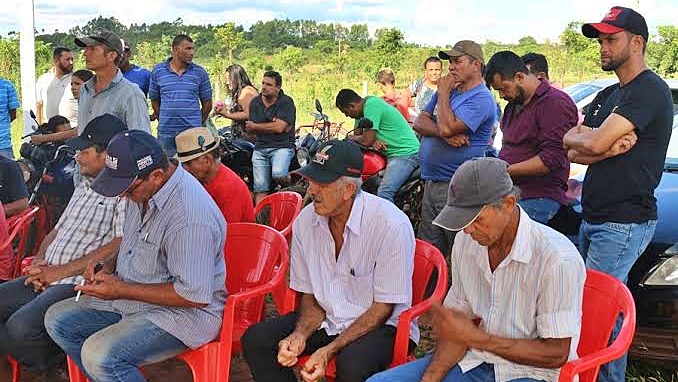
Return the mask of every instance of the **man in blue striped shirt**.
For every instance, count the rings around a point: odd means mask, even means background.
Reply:
[[[157,140],[144,131],[133,130],[116,135],[108,145],[105,168],[91,185],[92,190],[104,196],[121,196],[129,200],[120,248],[116,258],[108,260],[100,271],[95,274],[91,265],[84,276],[89,283],[75,288],[85,294],[78,302],[71,298],[52,306],[45,316],[46,330],[52,338],[93,381],[146,381],[138,368],[142,364],[158,362],[175,356],[191,348],[196,348],[216,338],[220,331],[226,295],[225,286],[226,273],[223,252],[226,233],[226,224],[221,212],[200,183],[189,173],[169,161]]]
[[[175,37],[172,44],[172,56],[165,61],[156,65],[152,71],[148,95],[154,110],[150,120],[158,119],[158,138],[170,157],[176,153],[175,137],[181,132],[189,128],[203,126],[206,119],[212,107],[212,89],[208,75],[204,68],[192,62],[194,54],[194,42],[188,35],[180,34]]]
[[[19,106],[19,103],[16,90],[13,84],[9,81],[3,78],[0,78],[0,154],[10,159],[14,159],[11,140],[11,122],[16,119],[16,110]]]

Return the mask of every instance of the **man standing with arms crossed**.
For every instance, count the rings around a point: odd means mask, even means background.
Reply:
[[[580,250],[588,268],[604,271],[626,283],[629,270],[648,245],[656,228],[657,212],[654,190],[660,181],[672,127],[672,98],[667,84],[646,66],[644,55],[649,34],[644,17],[632,9],[614,6],[599,23],[583,24],[582,31],[585,36],[598,39],[600,46],[601,66],[604,71],[614,71],[620,81],[598,93],[582,125],[573,128],[565,134],[563,141],[571,161],[589,165],[584,179],[582,200],[583,220],[580,229]],[[599,377],[600,381],[624,381],[626,361],[626,354],[620,359],[602,367]],[[620,320],[613,335],[617,334],[620,324]]]

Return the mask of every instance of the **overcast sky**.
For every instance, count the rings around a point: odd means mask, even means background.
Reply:
[[[220,24],[231,21],[248,27],[258,20],[285,19],[312,19],[322,22],[339,22],[346,25],[354,23],[367,23],[372,31],[381,27],[396,27],[404,32],[406,40],[425,45],[449,45],[460,39],[474,39],[480,42],[490,40],[515,43],[520,37],[531,35],[541,42],[545,39],[556,40],[568,22],[578,20],[599,21],[611,6],[618,5],[636,7],[646,17],[651,33],[656,33],[656,25],[678,24],[678,0],[527,0],[519,1],[493,0],[470,1],[430,0],[202,0],[195,1],[177,0],[118,0],[114,1],[70,0],[35,0],[35,25],[38,30],[47,32],[66,31],[76,25],[81,25],[98,16],[114,16],[124,24],[172,21],[181,16],[185,24]],[[11,10],[17,8],[20,0],[5,0],[0,14],[0,35],[5,36],[10,31],[19,29],[18,20]]]

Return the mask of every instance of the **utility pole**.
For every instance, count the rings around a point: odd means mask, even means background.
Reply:
[[[35,108],[36,103],[35,82],[36,77],[35,72],[35,40],[34,17],[34,0],[24,0],[20,2],[19,9],[20,31],[20,66],[21,88],[21,102],[25,134],[33,132],[34,121],[30,116],[30,110]]]

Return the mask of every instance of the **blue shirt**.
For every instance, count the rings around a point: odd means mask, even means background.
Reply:
[[[123,72],[123,76],[128,80],[133,83],[137,84],[144,94],[146,96],[148,96],[151,74],[151,72],[146,69],[133,64],[132,63],[130,71]]]
[[[148,97],[152,100],[160,99],[158,138],[173,138],[181,132],[189,128],[202,126],[201,100],[212,100],[212,90],[208,75],[204,68],[194,63],[189,63],[184,72],[180,76],[172,70],[169,65],[171,58],[155,66],[152,72]]]
[[[5,79],[0,78],[0,149],[12,148],[11,139],[11,122],[9,112],[11,110],[15,110],[19,108],[19,104],[16,91],[12,83]]]
[[[465,92],[453,91],[450,96],[450,105],[456,117],[462,120],[468,129],[465,133],[469,135],[469,146],[452,147],[443,139],[436,137],[422,137],[420,151],[421,178],[425,180],[440,181],[449,181],[456,170],[462,163],[471,158],[484,156],[496,119],[496,102],[490,92],[484,84],[480,84]],[[433,115],[438,99],[438,93],[436,93],[424,110]]]

